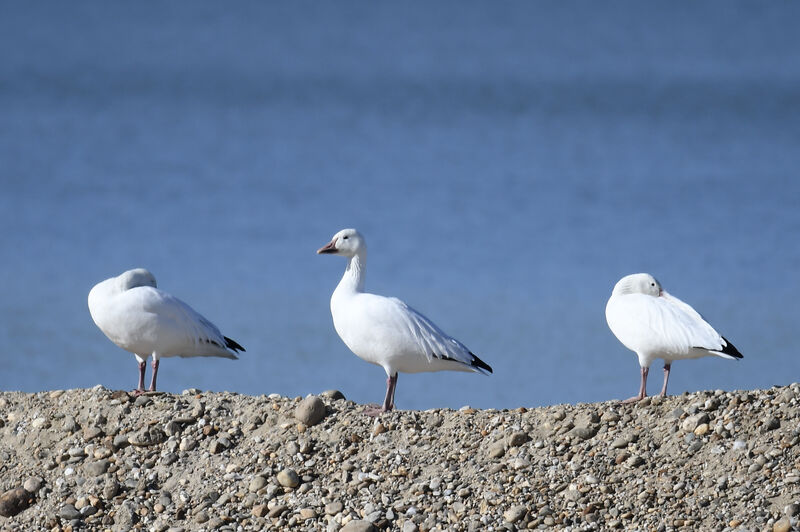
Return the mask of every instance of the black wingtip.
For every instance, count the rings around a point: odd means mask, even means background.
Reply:
[[[721,337],[726,344],[721,351],[721,352],[725,354],[733,357],[739,359],[743,358],[743,356],[733,344],[724,337]]]
[[[223,336],[224,339],[226,343],[226,347],[233,350],[234,352],[238,352],[239,351],[244,352],[246,351],[244,347],[243,347],[234,340],[231,339],[225,336]]]
[[[471,363],[471,366],[479,368],[489,372],[487,373],[493,373],[492,368],[473,353],[469,352],[473,359]]]

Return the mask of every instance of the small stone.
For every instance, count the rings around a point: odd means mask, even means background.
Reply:
[[[772,530],[774,532],[789,532],[791,529],[791,523],[789,517],[783,517],[774,523]]]
[[[528,435],[524,432],[519,431],[512,434],[511,435],[508,440],[508,445],[511,447],[518,447],[529,441]]]
[[[338,531],[340,532],[376,532],[379,530],[371,522],[364,520],[352,520],[349,522]]]
[[[632,440],[630,435],[624,435],[617,438],[612,442],[611,447],[613,449],[619,449],[627,447],[631,442]]]
[[[334,501],[329,503],[325,507],[325,514],[332,516],[336,515],[343,511],[344,507],[343,503],[339,501]]]
[[[504,520],[509,523],[515,523],[525,516],[527,512],[527,507],[523,505],[518,505],[512,507],[504,512],[503,515]]]
[[[173,436],[177,435],[181,433],[183,428],[183,424],[174,420],[171,420],[164,425],[164,431],[167,436]]]
[[[268,482],[266,478],[260,475],[257,475],[251,480],[248,486],[248,490],[254,493],[266,486]]]
[[[501,458],[505,453],[505,445],[503,441],[499,441],[492,444],[489,448],[488,454],[490,458]]]
[[[201,510],[194,516],[195,518],[195,522],[199,524],[205,523],[209,520],[209,516],[205,510]]]
[[[180,451],[191,451],[196,448],[197,444],[196,440],[192,438],[182,438],[179,447]]]
[[[703,412],[703,413],[693,415],[686,418],[683,422],[681,427],[684,432],[692,432],[701,424],[709,422],[709,417],[707,413]]]
[[[411,520],[406,520],[403,525],[402,532],[418,532],[418,527],[416,523],[415,523]]]
[[[87,427],[84,431],[83,436],[85,441],[90,441],[96,438],[103,436],[103,430],[97,427]]]
[[[696,436],[700,437],[708,433],[709,429],[709,425],[707,423],[703,423],[699,425],[693,431]]]
[[[114,437],[112,446],[116,449],[120,449],[129,446],[129,441],[130,435],[126,433],[121,433],[123,434],[118,434]]]
[[[101,475],[107,472],[111,463],[108,460],[104,459],[93,462],[88,463],[83,466],[83,470],[85,475],[91,477],[96,477]]]
[[[31,477],[27,479],[23,485],[23,488],[29,492],[34,493],[38,492],[44,484],[43,478],[37,476],[35,477]]]
[[[49,421],[45,418],[43,417],[39,417],[34,419],[31,423],[31,427],[34,429],[40,429],[45,426],[48,422]]]
[[[295,410],[294,418],[309,427],[320,422],[326,415],[326,407],[323,401],[318,396],[309,396],[302,400]]]
[[[73,416],[69,415],[64,417],[63,428],[66,432],[72,433],[76,432],[79,428],[77,422]]]
[[[268,506],[265,504],[254,505],[252,511],[252,515],[253,515],[257,517],[262,517],[266,516],[269,510],[268,511]]]
[[[314,509],[310,508],[302,508],[299,512],[300,516],[303,520],[312,519],[317,517],[317,513]]]
[[[277,475],[277,479],[280,485],[285,487],[296,488],[300,483],[300,479],[296,472],[292,469],[287,468],[280,471]]]
[[[29,491],[24,488],[16,488],[7,491],[0,495],[0,515],[7,517],[11,517],[16,515],[29,507],[35,499],[34,495]]]
[[[103,490],[103,497],[107,500],[113,499],[120,491],[120,486],[118,482],[115,478],[110,478],[105,484]]]
[[[271,509],[268,513],[267,515],[271,518],[279,516],[285,512],[286,512],[288,508],[286,505],[280,504]]]
[[[341,391],[337,390],[327,390],[319,394],[323,397],[327,398],[331,400],[345,400],[345,396]]]
[[[595,436],[599,429],[599,425],[595,424],[588,425],[582,426],[577,426],[573,428],[569,433],[582,440],[586,440],[591,438]]]
[[[800,511],[800,504],[795,503],[791,503],[785,507],[784,511],[787,516],[792,517],[796,516]]]
[[[637,455],[634,455],[629,457],[626,462],[628,466],[633,467],[637,467],[643,464],[644,460],[641,456]]]
[[[212,454],[218,454],[226,449],[226,447],[223,442],[221,438],[218,438],[213,441],[209,449]]]
[[[79,510],[75,506],[71,504],[64,504],[60,509],[58,513],[59,517],[67,521],[81,518],[81,514]]]
[[[139,447],[145,447],[159,444],[164,442],[167,438],[165,433],[158,427],[153,426],[147,429],[140,431],[128,438],[128,442],[132,445]]]
[[[771,417],[765,424],[764,429],[765,431],[769,431],[774,430],[780,427],[780,420],[775,417]]]
[[[152,403],[152,399],[149,397],[145,395],[139,395],[134,402],[134,406],[138,407],[142,407],[147,406]]]
[[[376,436],[383,433],[387,431],[387,430],[386,426],[379,422],[376,422],[371,435]]]

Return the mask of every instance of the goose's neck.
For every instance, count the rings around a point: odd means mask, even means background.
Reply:
[[[337,291],[356,293],[363,292],[364,286],[366,259],[366,253],[361,253],[353,256],[349,259],[343,276],[336,290]]]

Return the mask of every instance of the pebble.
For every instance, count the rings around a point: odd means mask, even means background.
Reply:
[[[410,520],[408,520],[403,523],[402,532],[418,532],[418,528],[417,524]]]
[[[300,483],[300,479],[296,472],[292,469],[287,468],[280,471],[277,475],[277,479],[280,485],[291,488],[296,488]]]
[[[338,501],[334,501],[329,503],[325,507],[325,513],[332,516],[338,514],[343,511],[344,506],[342,502]]]
[[[103,430],[97,427],[87,427],[83,433],[83,437],[86,442],[92,441],[93,440],[104,435]]]
[[[515,432],[508,438],[508,445],[511,447],[518,447],[529,441],[528,433],[522,432]]]
[[[789,532],[791,529],[791,523],[788,517],[783,517],[774,523],[772,530],[774,532]]]
[[[0,515],[7,517],[11,517],[16,515],[29,507],[33,502],[35,498],[31,492],[24,488],[14,488],[3,493],[0,497]]]
[[[86,463],[83,467],[83,471],[85,475],[92,477],[100,476],[108,471],[110,463],[107,459]]]
[[[505,453],[505,443],[502,441],[498,441],[493,444],[489,447],[489,451],[488,453],[490,458],[501,458]]]
[[[43,486],[44,482],[41,477],[36,476],[34,477],[30,477],[23,483],[23,488],[29,492],[34,493],[38,492],[41,487]]]
[[[506,522],[511,523],[515,523],[525,516],[527,512],[527,507],[522,505],[518,505],[512,507],[504,512],[503,517]]]
[[[345,396],[341,391],[337,390],[326,390],[320,394],[321,396],[331,400],[345,400]]]
[[[378,530],[371,522],[364,520],[352,520],[342,527],[339,532],[377,532]]]
[[[311,519],[313,519],[317,517],[317,513],[314,509],[310,508],[302,508],[299,512],[300,517],[304,520]]]
[[[103,497],[107,500],[113,499],[120,491],[120,487],[119,483],[115,478],[111,478],[106,481],[103,488]]]
[[[248,486],[248,490],[251,492],[257,492],[268,484],[268,482],[266,478],[260,475],[253,477]]]
[[[323,401],[318,397],[314,395],[304,398],[296,408],[294,418],[309,427],[315,425],[321,421],[326,416],[326,407]]]
[[[79,510],[72,504],[65,504],[60,508],[58,516],[65,520],[72,520],[81,518],[81,514]]]

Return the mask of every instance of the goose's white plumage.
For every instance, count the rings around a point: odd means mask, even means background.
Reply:
[[[217,327],[181,300],[157,288],[154,276],[147,269],[133,269],[99,283],[92,288],[88,297],[88,304],[91,317],[100,330],[116,345],[134,354],[139,364],[139,376],[138,391],[144,391],[145,360],[152,355],[153,371],[150,390],[155,390],[159,359],[169,357],[199,357],[210,356],[237,359],[236,352],[245,350],[238,343],[222,335]]]
[[[646,380],[649,367],[655,359],[663,359],[665,375],[661,395],[665,396],[671,363],[675,360],[696,358],[713,355],[731,359],[743,358],[740,352],[726,339],[717,332],[694,308],[663,290],[660,284],[652,275],[641,273],[627,276],[618,281],[606,306],[606,318],[610,329],[623,345],[637,354],[641,368],[641,382],[639,395],[628,400],[641,400],[646,394]]]
[[[318,250],[318,253],[338,254],[349,258],[346,270],[331,298],[331,311],[335,329],[343,341],[352,352],[364,360],[383,367],[387,375],[387,392],[382,408],[383,412],[394,408],[394,393],[398,372],[410,373],[449,370],[491,373],[492,369],[475,355],[462,343],[446,334],[430,320],[397,298],[387,297],[364,292],[364,271],[366,264],[366,244],[362,235],[354,229],[345,229],[334,235],[330,243]]]

